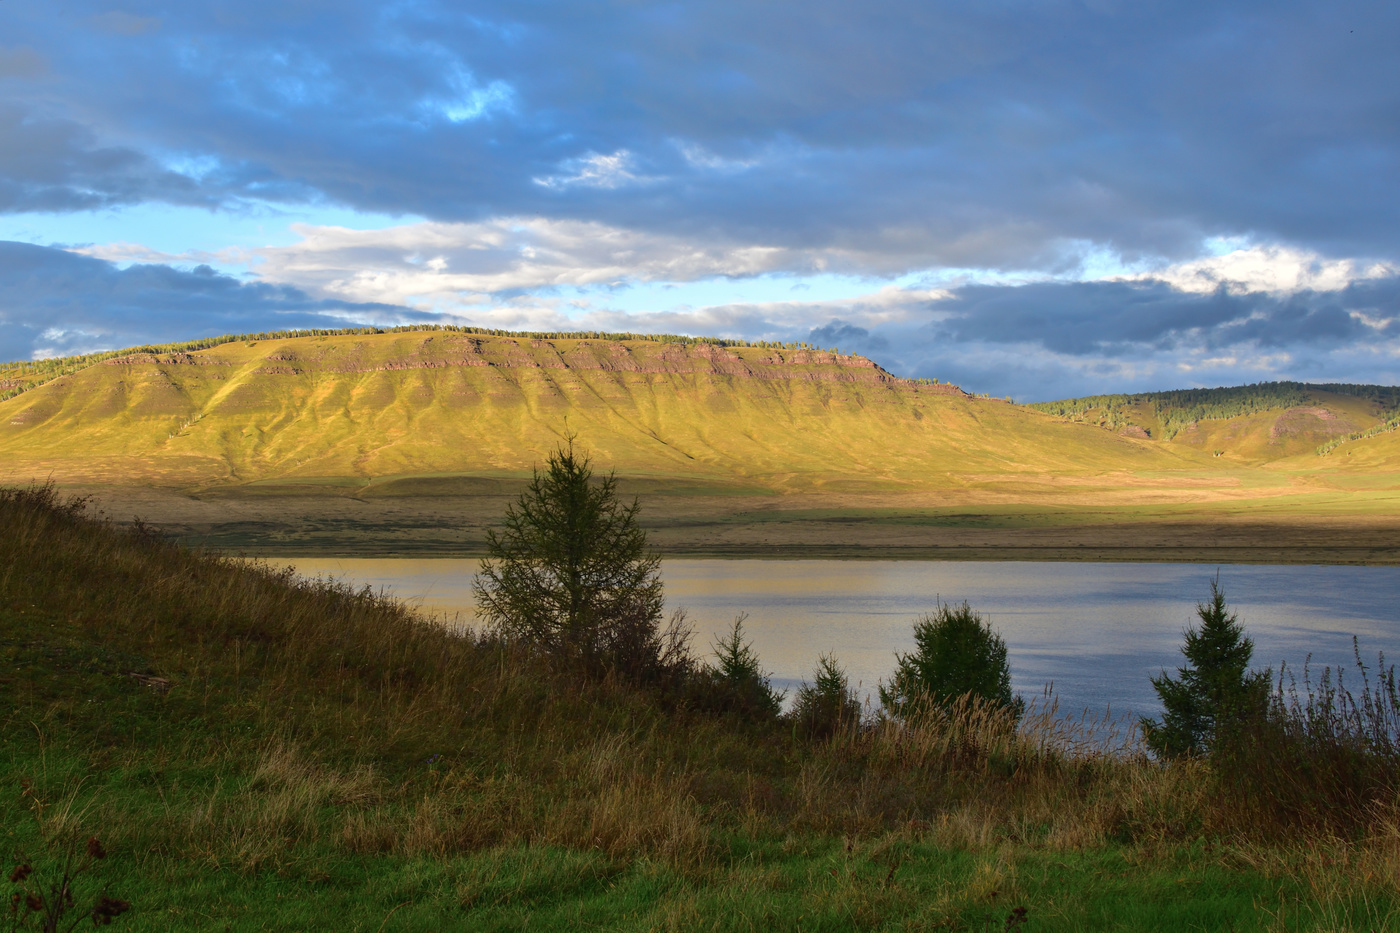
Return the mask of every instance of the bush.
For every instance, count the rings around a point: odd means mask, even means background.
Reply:
[[[729,634],[718,637],[712,645],[716,658],[715,665],[699,672],[694,702],[701,708],[713,712],[736,713],[752,719],[772,719],[780,713],[784,693],[773,689],[769,679],[771,675],[763,670],[750,642],[745,640],[743,630],[744,614],[736,618]]]
[[[648,551],[645,533],[637,524],[638,502],[624,504],[617,499],[615,477],[610,474],[595,484],[589,460],[574,453],[572,438],[549,457],[546,471],[535,470],[529,488],[506,510],[502,531],[488,531],[488,557],[473,584],[480,613],[493,632],[563,665],[594,675],[610,672],[633,681],[650,683],[683,676],[690,663],[684,614],[675,613],[668,628],[662,626],[663,596],[659,555]]]
[[[1248,672],[1254,643],[1245,636],[1235,613],[1228,611],[1218,577],[1211,581],[1211,597],[1208,603],[1198,603],[1196,609],[1201,625],[1199,629],[1188,627],[1182,651],[1188,663],[1177,670],[1178,678],[1173,680],[1165,671],[1151,681],[1165,709],[1161,721],[1145,718],[1140,720],[1147,746],[1160,757],[1206,754],[1246,723],[1259,721],[1267,709],[1271,672]]]
[[[1008,709],[1018,718],[1024,707],[1023,701],[1012,694],[1006,644],[985,619],[965,602],[960,606],[940,604],[935,613],[923,615],[914,625],[916,652],[907,655],[897,654],[897,667],[888,685],[882,684],[879,689],[882,707],[895,718],[906,718],[927,704],[944,708],[960,697],[968,695]]]
[[[844,670],[832,655],[822,655],[819,659],[812,685],[805,682],[798,689],[790,716],[797,730],[809,738],[818,739],[828,737],[840,731],[857,726],[861,719],[861,707]]]

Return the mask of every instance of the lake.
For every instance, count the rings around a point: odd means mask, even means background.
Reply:
[[[833,652],[866,694],[893,669],[895,652],[912,650],[912,621],[938,601],[967,602],[989,619],[1007,643],[1015,690],[1030,699],[1052,682],[1062,710],[1152,714],[1160,709],[1148,677],[1179,665],[1182,631],[1195,620],[1194,605],[1208,596],[1215,565],[1100,563],[714,560],[668,560],[663,563],[668,608],[684,607],[696,628],[696,646],[706,651],[716,635],[727,631],[738,613],[748,613],[745,628],[775,685],[790,690],[810,674],[819,653]],[[1400,567],[1226,565],[1218,569],[1226,597],[1255,643],[1254,665],[1278,667],[1282,660],[1299,672],[1310,653],[1315,671],[1325,664],[1351,666],[1353,636],[1359,638],[1363,660],[1372,667],[1379,651],[1400,658]],[[471,583],[479,562],[471,559],[281,559],[307,576],[331,576],[385,590],[428,613],[472,624],[475,617]]]

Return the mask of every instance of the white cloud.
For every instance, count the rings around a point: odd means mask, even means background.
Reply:
[[[501,218],[475,223],[417,223],[372,230],[358,230],[335,226],[293,225],[301,241],[292,245],[214,254],[162,254],[128,242],[85,248],[83,253],[120,262],[249,261],[264,281],[295,285],[316,294],[350,300],[431,306],[445,310],[454,305],[475,305],[526,292],[550,292],[561,287],[614,287],[641,282],[689,283],[707,279],[807,272],[822,268],[860,266],[859,255],[831,250],[806,251],[747,243],[701,243],[685,237],[651,234],[592,222],[535,218]]]
[[[561,172],[566,173],[534,178],[535,183],[548,188],[563,189],[576,186],[609,189],[613,189],[654,180],[650,177],[638,176],[634,171],[634,157],[627,149],[621,149],[607,155],[590,152],[578,157],[566,160],[560,164]]]
[[[760,164],[760,159],[731,159],[720,156],[697,144],[676,139],[674,144],[690,166],[724,174],[733,174],[750,169]]]
[[[454,69],[448,83],[452,91],[451,95],[425,98],[420,106],[429,113],[439,114],[454,124],[478,120],[495,112],[512,112],[515,108],[515,90],[510,83],[500,80],[495,80],[483,86],[478,84],[469,72],[459,67]]]
[[[1394,276],[1398,269],[1390,264],[1352,259],[1325,259],[1316,253],[1284,246],[1272,245],[1236,249],[1222,255],[1205,257],[1156,270],[1129,275],[1105,277],[1111,281],[1163,281],[1184,292],[1200,294],[1213,292],[1222,286],[1231,294],[1262,293],[1278,295],[1307,290],[1318,291],[1339,291],[1356,281]]]

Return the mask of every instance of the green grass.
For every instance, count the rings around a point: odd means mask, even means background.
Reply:
[[[454,637],[382,599],[176,548],[155,537],[96,523],[42,491],[0,496],[0,856],[47,871],[95,834],[109,853],[79,887],[79,904],[102,889],[135,905],[118,923],[132,930],[442,930],[592,929],[847,930],[1005,929],[1015,907],[1027,908],[1025,930],[1396,930],[1400,849],[1394,801],[1379,801],[1362,826],[1261,821],[1202,761],[1153,765],[1130,750],[1109,754],[1101,729],[1034,715],[1018,730],[976,709],[904,728],[885,723],[811,744],[781,721],[748,721],[694,712],[683,698],[572,680],[470,638]]]

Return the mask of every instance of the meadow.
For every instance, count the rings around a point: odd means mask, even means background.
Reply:
[[[1131,734],[1033,709],[1019,724],[977,705],[907,723],[870,718],[825,738],[808,737],[787,721],[714,711],[688,694],[568,677],[484,640],[453,634],[387,599],[172,545],[147,527],[124,528],[92,518],[85,505],[44,487],[0,493],[0,645],[5,855],[51,881],[69,857],[91,867],[76,880],[76,911],[103,893],[133,906],[115,921],[131,929],[700,929],[1140,929],[1379,930],[1399,927],[1400,833],[1391,759],[1357,746],[1284,744],[1229,762],[1149,759]],[[85,856],[93,836],[107,857]]]

